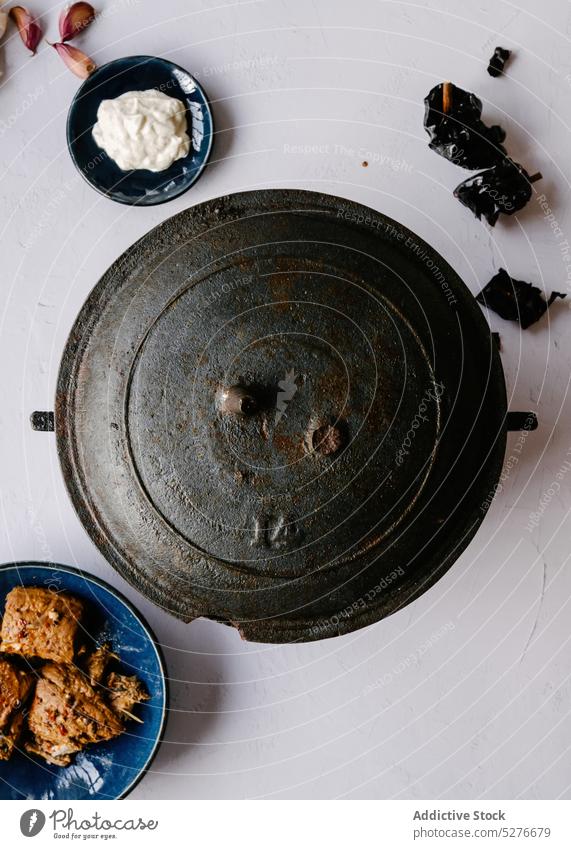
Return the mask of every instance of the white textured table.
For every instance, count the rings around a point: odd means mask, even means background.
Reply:
[[[571,545],[571,431],[569,420],[571,325],[567,302],[560,302],[543,323],[525,332],[492,316],[491,325],[501,333],[511,409],[537,410],[541,428],[527,437],[479,534],[448,574],[418,601],[387,620],[349,636],[313,644],[278,647],[242,643],[235,631],[203,620],[186,627],[149,605],[119,578],[96,551],[72,510],[57,462],[54,438],[30,431],[29,412],[52,408],[57,367],[68,331],[87,294],[112,260],[152,226],[187,206],[224,193],[258,187],[295,186],[337,194],[365,203],[405,223],[440,251],[475,292],[501,264],[516,277],[571,292],[571,270],[563,242],[570,238],[571,6],[564,0],[505,2],[501,0],[386,2],[379,0],[259,0],[238,3],[209,0],[107,0],[108,13],[82,37],[82,45],[100,63],[120,55],[151,53],[174,59],[194,72],[212,98],[217,131],[213,160],[199,184],[177,201],[154,209],[128,209],[97,196],[75,172],[65,146],[65,116],[77,82],[46,43],[32,59],[14,34],[3,49],[5,75],[0,93],[1,254],[0,560],[47,559],[80,566],[105,578],[127,594],[148,617],[165,649],[173,694],[166,739],[150,773],[133,793],[135,798],[320,797],[571,797],[571,625],[571,572],[567,562]],[[554,231],[536,199],[521,215],[492,229],[476,221],[450,194],[464,173],[429,151],[422,127],[422,98],[433,84],[447,78],[483,97],[486,118],[506,126],[511,155],[545,177],[535,188],[546,195],[559,229]],[[516,50],[506,77],[493,80],[484,69],[496,43]],[[55,40],[58,5],[49,14],[48,38]],[[527,531],[531,513],[543,510],[539,524]]]

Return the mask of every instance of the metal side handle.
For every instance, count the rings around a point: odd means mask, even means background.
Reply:
[[[508,412],[506,418],[506,426],[508,431],[533,431],[537,429],[538,425],[538,420],[536,414],[532,412]]]
[[[34,411],[30,416],[31,427],[34,431],[47,432],[53,432],[55,428],[54,412],[46,411]]]

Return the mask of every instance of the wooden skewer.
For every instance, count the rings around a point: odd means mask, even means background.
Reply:
[[[442,105],[443,113],[447,115],[450,111],[452,106],[452,83],[448,81],[443,83],[443,90],[442,92],[443,96]]]
[[[120,709],[122,713],[126,715],[131,719],[141,724],[144,724],[142,719],[141,719],[125,709]]]

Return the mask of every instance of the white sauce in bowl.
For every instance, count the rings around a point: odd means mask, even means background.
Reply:
[[[188,155],[190,148],[190,141],[187,130],[186,108],[183,102],[154,89],[142,91],[129,91],[114,99],[101,101],[97,114],[97,121],[92,130],[95,141],[116,163],[123,170],[145,169],[155,172],[163,171],[171,166],[173,162]]]

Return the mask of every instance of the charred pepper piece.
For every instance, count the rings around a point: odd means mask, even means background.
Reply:
[[[481,121],[482,103],[476,95],[465,91],[449,82],[444,82],[432,88],[425,100],[424,128],[430,136],[429,147],[440,155],[459,166],[472,170],[491,167],[503,158],[507,152],[501,144],[505,138],[505,131],[498,125],[489,127]]]
[[[511,55],[511,51],[507,49],[497,46],[492,57],[490,58],[487,70],[492,77],[497,77],[503,74],[505,64]]]
[[[530,176],[524,168],[506,156],[493,167],[463,181],[454,191],[454,196],[473,213],[479,219],[483,216],[491,226],[494,226],[500,214],[511,215],[523,208],[530,199],[532,194],[531,184],[541,177],[540,173]]]
[[[565,298],[567,295],[557,292],[552,292],[547,302],[543,297],[540,289],[529,283],[511,278],[505,269],[501,268],[496,274],[476,297],[477,301],[507,320],[517,321],[524,329],[538,321],[552,303],[558,298]]]

